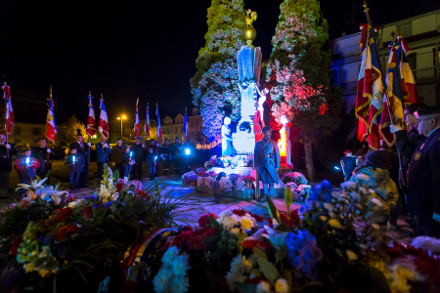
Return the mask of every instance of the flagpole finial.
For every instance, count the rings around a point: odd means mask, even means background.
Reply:
[[[89,97],[91,97],[91,90],[89,90]]]
[[[367,4],[366,0],[364,0],[364,4],[363,5],[365,14],[366,13],[370,10],[369,9],[367,6]]]
[[[52,84],[50,87],[50,98],[52,98]]]
[[[100,97],[100,99],[103,100],[103,94],[101,92]]]

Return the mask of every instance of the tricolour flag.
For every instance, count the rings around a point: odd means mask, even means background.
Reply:
[[[188,122],[187,107],[185,109],[184,123],[183,126],[183,132],[185,136],[185,142],[187,142],[188,136]]]
[[[90,137],[91,137],[96,134],[97,131],[96,126],[96,121],[95,114],[92,101],[93,99],[92,95],[91,97],[91,92],[89,92],[89,103],[88,108],[89,106],[89,112],[87,124],[87,132]]]
[[[356,115],[359,120],[358,133],[358,139],[361,141],[367,140],[371,149],[378,149],[380,145],[380,137],[379,133],[380,115],[383,109],[383,94],[384,88],[380,68],[380,64],[378,59],[377,48],[375,44],[374,29],[370,24],[361,24],[362,36],[360,45],[362,49],[363,55],[358,81],[357,97],[356,102]]]
[[[109,135],[109,131],[108,118],[104,102],[103,96],[101,93],[100,106],[101,111],[100,114],[99,125],[98,129],[100,134],[106,139],[108,139]]]
[[[6,117],[6,130],[7,134],[11,134],[12,129],[15,124],[12,105],[11,100],[10,88],[5,82],[2,87],[4,94],[3,99],[5,99]]]
[[[146,113],[146,118],[144,127],[144,131],[149,139],[150,135],[150,127],[149,110],[149,102],[147,102]]]
[[[138,136],[139,138],[140,130],[140,125],[138,111],[138,109],[139,97],[136,102],[136,111],[135,120],[134,129],[136,139]]]
[[[159,142],[160,144],[162,141],[162,135],[160,119],[158,104],[157,102],[156,104],[156,108],[157,124],[157,134]]]
[[[394,136],[390,131],[389,127],[392,121],[395,123],[404,122],[404,113],[403,108],[407,105],[420,102],[413,74],[410,67],[406,56],[408,55],[410,51],[408,46],[404,39],[398,36],[397,40],[392,42],[388,47],[390,53],[387,66],[387,77],[386,75],[387,91],[388,97],[384,97],[383,104],[384,110],[381,117],[381,123],[380,132],[383,140],[391,147],[394,143]],[[391,120],[390,111],[392,116]]]
[[[52,95],[52,86],[50,89],[50,97],[48,103],[48,112],[46,122],[45,136],[46,136],[48,140],[55,144],[55,136],[57,132],[56,122],[55,118],[54,109],[54,105]]]

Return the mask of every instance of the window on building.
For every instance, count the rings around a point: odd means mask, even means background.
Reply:
[[[180,132],[178,130],[180,129],[177,127],[175,127],[175,133],[178,134]]]
[[[199,126],[199,122],[196,122],[196,125],[195,125],[197,129]]]
[[[191,128],[194,128],[194,122],[191,122]]]
[[[21,126],[16,126],[14,130],[14,135],[21,135]]]
[[[40,136],[41,134],[41,129],[39,128],[32,128],[31,131],[32,135],[35,136]]]

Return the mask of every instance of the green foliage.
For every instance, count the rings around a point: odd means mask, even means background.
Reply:
[[[61,125],[60,126],[59,132],[61,132],[59,135],[63,137],[65,141],[62,142],[65,142],[68,146],[71,143],[75,142],[77,133],[77,129],[80,129],[82,135],[84,139],[84,141],[88,141],[88,136],[86,126],[80,121],[78,119],[75,115],[73,115],[67,119],[67,122]]]

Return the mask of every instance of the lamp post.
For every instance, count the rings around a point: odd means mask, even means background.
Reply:
[[[123,142],[123,120],[128,118],[124,115],[121,116],[116,118],[119,120],[120,120],[120,131],[121,137],[120,137]]]

